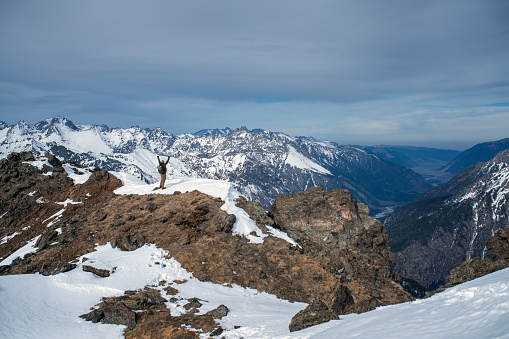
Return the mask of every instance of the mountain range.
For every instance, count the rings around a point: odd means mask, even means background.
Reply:
[[[509,227],[509,148],[500,152],[488,162],[479,162],[462,171],[446,184],[435,188],[421,195],[414,201],[388,216],[384,223],[389,236],[389,245],[399,261],[396,267],[397,273],[431,288],[436,287],[446,282],[450,270],[466,260],[476,257],[484,258],[489,256],[485,243],[498,229]],[[467,157],[457,157],[461,160]]]
[[[22,121],[14,125],[0,124],[0,157],[6,157],[10,152],[31,151],[49,151],[63,160],[73,161],[87,166],[103,168],[109,171],[131,175],[146,183],[155,183],[159,177],[156,168],[156,155],[171,156],[168,173],[169,178],[194,177],[230,181],[247,199],[261,203],[267,211],[276,197],[282,194],[291,194],[306,190],[311,187],[320,186],[326,189],[344,188],[350,190],[355,199],[368,205],[372,215],[382,216],[389,211],[406,204],[432,187],[422,176],[410,169],[396,163],[387,161],[359,146],[339,145],[332,142],[324,142],[305,137],[292,137],[285,134],[258,129],[250,130],[246,128],[202,130],[194,134],[174,135],[160,128],[144,129],[139,127],[123,128],[113,128],[103,125],[76,125],[70,120],[60,117],[55,117],[32,125]]]

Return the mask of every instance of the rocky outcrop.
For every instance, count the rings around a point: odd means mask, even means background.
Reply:
[[[496,232],[493,237],[490,238],[486,243],[487,248],[492,251],[492,260],[496,262],[497,261],[509,261],[509,228],[505,228]]]
[[[16,274],[40,272],[55,274],[61,269],[72,269],[76,263],[75,259],[93,250],[97,244],[104,245],[108,243],[123,250],[134,250],[150,242],[165,250],[198,279],[221,284],[235,284],[267,292],[288,300],[310,303],[314,300],[336,318],[341,314],[366,311],[379,306],[411,300],[410,296],[395,281],[396,277],[391,272],[395,262],[386,243],[387,237],[381,223],[369,217],[369,211],[365,205],[356,203],[346,190],[328,191],[316,188],[293,196],[283,196],[277,199],[268,215],[260,205],[241,198],[237,203],[246,210],[264,232],[267,225],[282,228],[302,246],[298,247],[267,233],[263,244],[252,244],[244,237],[231,234],[236,217],[222,210],[223,201],[197,191],[168,195],[116,195],[112,192],[121,182],[108,172],[102,170],[94,171],[86,183],[75,186],[62,171],[49,176],[22,161],[28,154],[17,158],[0,162],[0,176],[15,170],[23,174],[0,185],[6,194],[12,194],[17,182],[33,182],[30,187],[18,190],[14,204],[4,199],[4,214],[0,220],[0,237],[19,233],[0,247],[0,256],[6,257],[28,241],[44,233],[44,239],[37,251],[17,260],[0,270],[1,274]],[[187,324],[196,329],[192,311],[184,317],[176,319],[166,312],[140,312],[125,299],[115,299],[94,310],[86,317],[93,321],[121,321],[131,328],[127,334],[140,337],[163,333],[186,331],[183,326]],[[211,322],[206,331],[221,331],[213,319],[224,316],[228,305],[224,305],[208,316]],[[310,314],[295,319],[293,328],[301,327],[327,317],[315,317]],[[80,203],[64,205],[58,203],[68,199]],[[89,270],[100,275],[107,272]],[[188,310],[199,307],[196,302]],[[134,322],[131,311],[135,313]]]
[[[486,246],[491,250],[493,254],[491,260],[486,258],[482,259],[477,257],[466,261],[456,268],[451,271],[449,278],[450,282],[449,286],[460,284],[499,270],[504,268],[509,267],[509,227],[496,232],[495,235],[486,242]]]
[[[303,329],[329,321],[337,318],[337,315],[323,302],[319,300],[312,300],[310,304],[303,310],[299,311],[292,319],[289,328],[290,332],[298,331]]]
[[[321,188],[312,188],[307,191],[290,196],[281,196],[276,199],[269,213],[273,217],[275,224],[297,241],[303,247],[303,252],[321,261],[324,268],[337,279],[337,283],[322,299],[329,310],[336,315],[353,312],[360,313],[374,308],[378,306],[410,300],[408,296],[396,282],[397,278],[392,272],[395,260],[387,244],[387,235],[380,222],[369,217],[369,208],[353,200],[347,190],[339,190],[327,191]],[[311,313],[315,313],[314,308]]]

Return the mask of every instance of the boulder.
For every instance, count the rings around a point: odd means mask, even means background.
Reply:
[[[82,270],[86,272],[90,272],[100,277],[109,277],[111,273],[110,272],[109,270],[104,269],[100,269],[87,265],[83,265],[82,268]]]
[[[120,302],[110,303],[104,302],[101,308],[104,313],[104,317],[102,320],[103,323],[124,325],[130,328],[134,328],[136,325],[136,313],[130,310],[124,303]]]
[[[347,287],[342,285],[338,283],[332,288],[331,293],[327,298],[326,303],[327,307],[331,310],[337,315],[343,314],[346,309],[350,306],[354,304],[354,300],[352,295],[350,291]]]
[[[289,326],[290,332],[298,331],[309,327],[329,321],[333,319],[337,319],[337,315],[329,308],[328,308],[326,304],[319,300],[313,300],[305,309],[300,311],[293,317]]]
[[[486,243],[487,248],[492,251],[493,255],[492,256],[492,261],[505,260],[509,260],[509,228],[505,228],[497,231],[492,238],[488,239]]]
[[[220,319],[225,316],[229,313],[229,309],[224,305],[221,305],[216,308],[206,313],[205,315],[216,319]]]

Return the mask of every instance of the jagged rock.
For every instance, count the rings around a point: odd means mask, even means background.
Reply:
[[[98,323],[100,321],[104,318],[104,313],[102,309],[93,309],[92,311],[86,314],[80,315],[80,319],[81,318],[87,321],[90,321],[94,323]]]
[[[113,303],[104,302],[101,308],[104,313],[104,317],[102,320],[103,323],[124,325],[130,328],[136,327],[136,313],[130,310],[125,304],[121,302],[117,302]]]
[[[216,308],[206,313],[205,315],[208,316],[212,317],[216,319],[220,319],[224,317],[229,313],[229,309],[224,305],[221,305]]]
[[[337,315],[343,314],[346,309],[354,304],[354,300],[350,291],[347,287],[342,285],[338,283],[331,291],[331,294],[327,297],[326,302],[327,307],[331,310]]]
[[[54,275],[72,270],[72,269],[76,268],[77,265],[69,263],[67,260],[59,260],[57,261],[50,261],[42,263],[38,271],[43,275],[47,276]],[[29,269],[24,273],[30,273],[35,267]],[[24,259],[27,263],[30,263],[30,259]]]
[[[319,300],[313,300],[307,307],[296,314],[291,320],[289,327],[290,332],[298,331],[309,327],[329,321],[333,319],[337,319],[337,317],[332,310],[328,308],[326,304]]]
[[[218,221],[216,230],[218,231],[227,232],[231,232],[234,225],[236,221],[236,216],[233,214],[227,214],[223,219]]]
[[[492,251],[492,261],[505,260],[509,260],[509,228],[505,228],[497,231],[492,238],[488,239],[486,243],[487,248]]]
[[[167,301],[161,297],[159,291],[150,288],[146,288],[145,290],[138,293],[132,296],[132,298],[136,304],[130,307],[132,309],[145,309],[151,306],[160,305],[165,304],[163,303]]]
[[[274,221],[267,213],[261,204],[257,202],[248,201],[245,197],[241,196],[236,201],[236,205],[246,211],[250,217],[252,219],[259,224],[263,225],[274,226]]]
[[[374,247],[379,247],[386,244],[387,236],[381,223],[377,220],[369,217],[369,210],[366,205],[357,202],[351,198],[350,192],[339,189],[328,191],[320,187],[314,187],[305,192],[298,193],[292,196],[284,195],[277,197],[269,212],[277,225],[291,237],[308,250],[321,251],[327,251],[338,248],[345,248],[349,246],[359,246],[368,250]]]
[[[57,157],[52,154],[48,152],[46,152],[45,155],[49,163],[54,167],[62,167],[62,163],[61,162]]]
[[[116,238],[113,238],[110,242],[111,247],[113,248],[117,248],[118,246],[118,240],[119,242],[118,238],[114,237]]]
[[[62,260],[58,262],[58,263],[54,270],[53,269],[52,275],[61,273],[66,272],[72,270],[78,266],[75,264],[73,264],[63,260]]]
[[[111,273],[109,270],[104,269],[100,269],[87,265],[83,265],[82,268],[82,270],[86,272],[90,272],[100,277],[106,278],[104,277],[109,277]]]
[[[184,305],[184,308],[190,312],[193,313],[197,313],[199,308],[203,305],[202,304],[198,298],[191,298],[188,303]]]
[[[494,236],[487,240],[486,245],[493,253],[492,260],[486,258],[482,259],[477,257],[466,261],[456,268],[451,271],[449,277],[450,282],[448,286],[454,285],[466,282],[499,270],[504,268],[509,267],[509,258],[508,254],[509,246],[509,229],[505,228],[497,231]]]
[[[45,249],[51,245],[52,243],[56,241],[58,237],[58,233],[54,230],[49,230],[45,232],[41,235],[41,236],[37,241],[35,245],[35,247],[37,247],[39,251],[41,251]]]
[[[122,239],[121,243],[117,242],[117,246],[122,250],[129,251],[133,251],[141,247],[145,244],[145,240],[143,236],[142,235],[138,235],[133,241],[130,236],[124,236]]]

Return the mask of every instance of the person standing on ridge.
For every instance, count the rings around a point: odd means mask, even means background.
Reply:
[[[159,166],[158,164],[157,168],[159,173],[160,173],[161,177],[160,186],[159,188],[161,189],[165,189],[164,184],[165,184],[167,168],[166,167],[170,159],[169,155],[168,158],[166,162],[164,160],[160,160],[159,156],[157,156]]]

